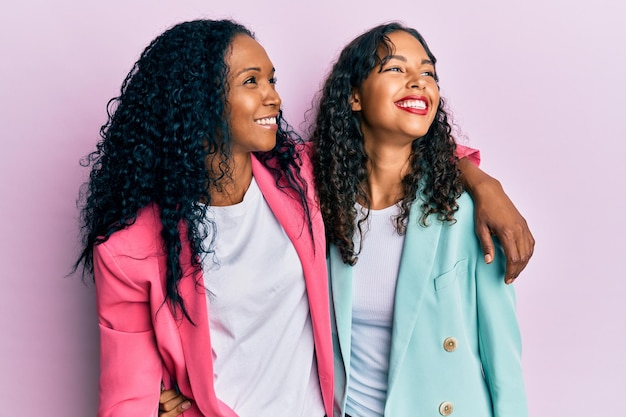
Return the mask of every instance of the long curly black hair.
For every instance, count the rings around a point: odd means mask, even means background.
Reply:
[[[406,31],[421,43],[433,64],[437,62],[422,36],[414,29],[393,22],[375,27],[356,38],[344,48],[326,80],[321,92],[316,109],[315,121],[311,128],[311,137],[314,144],[313,161],[315,180],[326,231],[327,244],[334,244],[339,250],[344,262],[353,266],[357,261],[360,249],[354,247],[353,238],[355,233],[363,233],[361,225],[365,218],[355,225],[357,213],[355,206],[357,201],[369,210],[370,200],[366,190],[368,156],[365,151],[358,113],[352,111],[350,99],[353,89],[358,89],[371,72],[382,67],[395,48],[388,36],[391,32]],[[456,147],[448,114],[445,109],[445,101],[441,99],[433,122],[426,135],[413,141],[409,172],[402,178],[403,198],[400,203],[400,214],[393,220],[398,234],[405,234],[411,206],[420,191],[423,199],[421,222],[426,225],[428,216],[435,212],[441,221],[454,221],[454,213],[458,208],[456,201],[462,190],[454,152]],[[379,57],[379,48],[386,52],[385,56]]]
[[[80,161],[83,166],[91,166],[89,181],[83,185],[79,202],[81,213],[82,251],[74,266],[75,271],[83,264],[83,278],[93,275],[93,247],[106,241],[112,234],[133,224],[140,209],[153,203],[159,207],[162,226],[161,235],[167,260],[166,285],[166,299],[175,313],[180,309],[185,317],[191,321],[178,290],[182,274],[180,254],[184,238],[190,243],[193,267],[200,269],[202,254],[213,252],[212,244],[205,247],[203,240],[218,226],[205,220],[207,206],[212,202],[210,190],[221,190],[221,184],[230,179],[230,129],[228,124],[227,77],[229,69],[225,61],[234,37],[241,34],[254,37],[246,27],[229,20],[195,20],[176,25],[159,36],[148,45],[123,82],[120,95],[108,103],[108,120],[100,130],[101,139],[96,150]],[[284,120],[280,112],[277,143],[273,150],[255,155],[273,174],[279,187],[290,192],[303,206],[310,231],[311,225],[306,196],[306,183],[300,175],[300,156],[302,140]],[[180,225],[185,226],[188,235],[181,239]],[[207,164],[207,158],[218,158],[218,164]]]

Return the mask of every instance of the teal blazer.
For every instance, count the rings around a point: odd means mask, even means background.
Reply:
[[[421,226],[421,201],[416,201],[412,208],[406,233],[396,288],[388,382],[388,389],[384,415],[388,417],[413,417],[449,415],[456,417],[527,417],[526,400],[521,365],[521,340],[515,313],[515,297],[513,287],[504,283],[505,258],[500,248],[492,265],[484,264],[482,251],[474,231],[473,202],[465,192],[457,201],[460,207],[455,215],[456,223],[442,223],[432,215],[428,218],[429,226]],[[331,319],[335,357],[335,416],[343,416],[349,383],[351,340],[352,267],[343,263],[336,247],[331,246],[328,258],[331,300]]]

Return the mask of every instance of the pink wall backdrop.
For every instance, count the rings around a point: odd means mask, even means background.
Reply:
[[[175,22],[202,17],[232,17],[253,28],[275,62],[285,109],[292,124],[305,128],[304,115],[331,61],[343,45],[360,32],[383,21],[398,19],[421,30],[439,59],[442,89],[469,144],[482,149],[485,169],[500,179],[531,225],[537,241],[535,258],[517,283],[519,313],[524,339],[524,365],[531,416],[589,417],[609,412],[619,416],[626,385],[626,275],[622,262],[626,246],[624,213],[626,199],[624,98],[626,94],[626,31],[622,28],[626,9],[623,0],[533,0],[504,2],[495,0],[422,2],[398,0],[392,2],[320,0],[314,2],[200,1],[110,0],[105,2],[24,0],[3,2],[0,8],[0,400],[0,416],[94,416],[97,402],[98,340],[93,287],[83,285],[77,277],[66,278],[77,251],[76,192],[88,173],[78,165],[79,159],[95,147],[99,127],[105,120],[105,102],[116,94],[127,71],[150,40]]]

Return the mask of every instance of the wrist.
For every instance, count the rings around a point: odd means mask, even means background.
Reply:
[[[461,180],[465,189],[469,192],[472,197],[476,197],[476,194],[489,193],[495,191],[503,191],[500,181],[490,176],[465,158],[458,161],[458,167],[461,172]]]
[[[469,192],[473,195],[493,195],[494,192],[499,193],[504,192],[502,185],[499,180],[496,179],[485,174],[482,178],[476,179],[473,183],[468,185]]]

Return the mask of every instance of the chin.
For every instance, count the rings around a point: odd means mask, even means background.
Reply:
[[[276,142],[275,142],[271,144],[267,144],[267,146],[263,146],[258,148],[257,152],[268,152],[274,149],[276,145]]]

